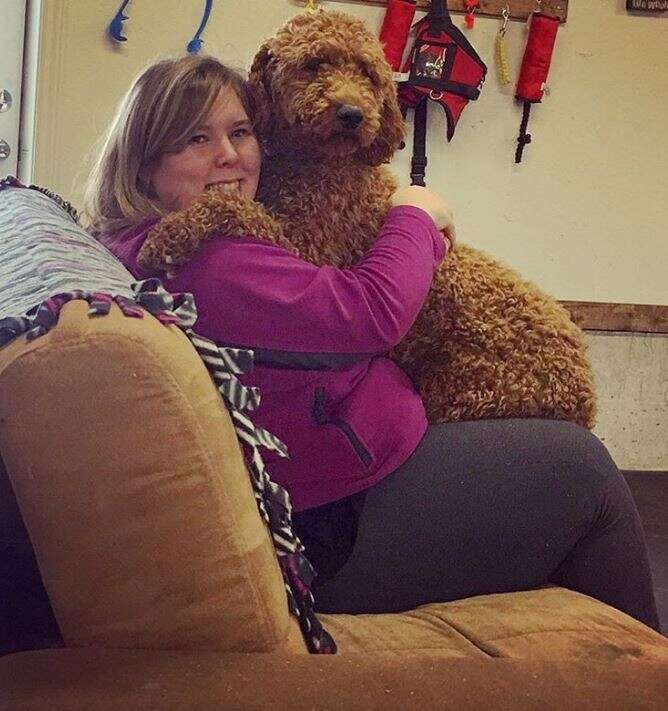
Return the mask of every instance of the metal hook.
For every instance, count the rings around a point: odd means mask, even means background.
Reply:
[[[502,11],[503,24],[500,32],[501,36],[505,36],[506,31],[509,20],[510,14],[509,6],[510,5],[506,4]]]

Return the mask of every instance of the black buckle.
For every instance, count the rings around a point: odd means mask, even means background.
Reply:
[[[426,187],[424,180],[426,166],[428,162],[426,156],[414,156],[411,162],[411,185],[416,185]]]

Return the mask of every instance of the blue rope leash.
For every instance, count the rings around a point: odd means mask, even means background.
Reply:
[[[127,41],[127,37],[122,35],[123,27],[123,22],[128,19],[128,16],[124,15],[124,11],[130,0],[123,0],[119,9],[108,27],[108,33],[114,41],[123,42]]]
[[[199,27],[192,40],[188,43],[187,48],[188,53],[193,54],[198,53],[202,46],[203,42],[200,37],[204,30],[208,22],[212,8],[213,0],[206,0],[204,14]]]
[[[127,41],[127,37],[123,35],[123,22],[129,19],[128,15],[124,14],[126,8],[131,0],[123,0],[117,12],[112,20],[109,24],[107,30],[110,37],[117,42],[123,42]],[[205,6],[203,16],[199,26],[194,36],[187,45],[187,52],[191,54],[196,54],[201,50],[203,42],[201,36],[204,31],[209,20],[213,4],[213,0],[205,0]]]

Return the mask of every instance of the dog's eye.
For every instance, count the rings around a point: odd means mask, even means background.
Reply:
[[[317,71],[324,62],[324,60],[317,58],[313,58],[305,63],[304,67],[310,71]]]
[[[361,66],[360,69],[362,74],[373,83],[377,82],[376,81],[376,76],[371,70],[364,66]]]

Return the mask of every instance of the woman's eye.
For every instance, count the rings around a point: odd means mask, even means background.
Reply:
[[[242,128],[238,128],[233,131],[232,134],[233,137],[238,138],[247,136],[251,135],[251,133],[250,129],[244,127]]]
[[[189,139],[189,143],[198,143],[196,144],[202,143],[207,140],[207,136],[204,134],[195,134]]]

